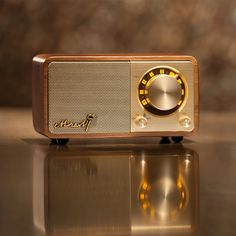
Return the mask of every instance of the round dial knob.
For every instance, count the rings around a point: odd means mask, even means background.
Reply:
[[[170,67],[166,67],[162,66],[163,67],[156,67],[150,71],[146,72],[140,81],[138,91],[139,99],[142,106],[148,111],[154,114],[159,115],[168,115],[174,112],[179,109],[183,105],[186,98],[186,93],[187,93],[185,80],[184,79],[180,72],[175,69]]]
[[[158,109],[163,110],[169,110],[173,108],[178,105],[178,103],[181,99],[182,94],[181,93],[181,86],[176,79],[168,75],[157,75],[150,83],[150,84],[147,89],[149,95],[148,96],[152,105]]]

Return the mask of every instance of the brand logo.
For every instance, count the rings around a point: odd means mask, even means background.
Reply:
[[[93,119],[97,117],[95,114],[88,114],[85,119],[78,123],[69,121],[68,119],[62,120],[59,122],[54,124],[54,128],[80,128],[78,127],[84,128],[85,132],[87,132],[91,123]]]

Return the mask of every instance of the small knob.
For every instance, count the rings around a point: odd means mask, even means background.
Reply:
[[[187,128],[189,128],[191,124],[191,119],[186,115],[181,115],[179,119],[179,124],[184,127]]]
[[[141,115],[138,115],[135,119],[135,124],[141,127],[141,128],[145,128],[147,126],[148,122],[147,118]]]

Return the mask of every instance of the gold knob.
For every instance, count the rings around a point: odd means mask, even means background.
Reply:
[[[160,110],[169,110],[177,106],[179,102],[181,99],[182,94],[181,93],[181,86],[176,79],[168,75],[157,75],[151,82],[150,80],[150,84],[148,87],[148,96],[150,100],[150,103],[156,108]]]

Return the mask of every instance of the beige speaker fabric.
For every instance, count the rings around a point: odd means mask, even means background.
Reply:
[[[85,119],[88,113],[96,114],[97,118],[93,119],[89,128],[88,133],[119,133],[130,132],[130,62],[124,62],[52,62],[49,64],[48,79],[49,129],[50,133],[86,133],[83,127],[74,128],[67,127],[59,128],[54,128],[54,124],[66,119],[69,121],[78,123]]]

